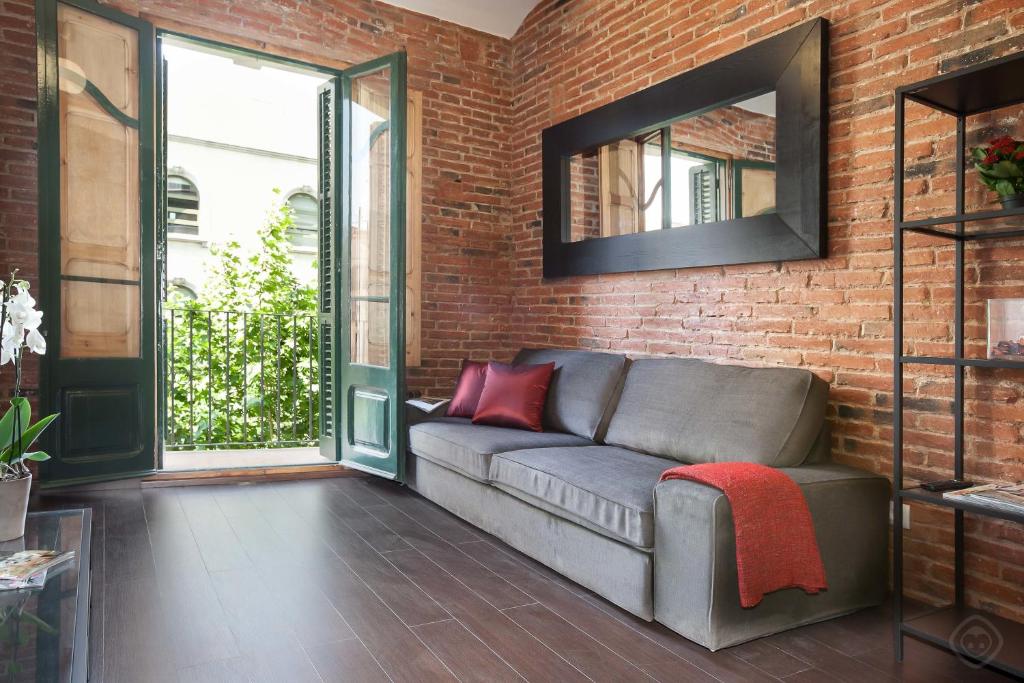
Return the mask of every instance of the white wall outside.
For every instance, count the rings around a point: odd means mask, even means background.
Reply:
[[[256,234],[272,207],[293,191],[304,190],[316,196],[317,174],[317,89],[327,78],[314,73],[291,70],[248,57],[231,56],[171,40],[163,46],[168,62],[168,174],[184,176],[194,184],[199,193],[198,236],[168,233],[168,282],[182,282],[196,291],[206,280],[210,260],[209,245],[237,240],[245,250],[256,247]],[[294,248],[292,268],[297,278],[306,283],[316,283],[315,250],[308,248]]]

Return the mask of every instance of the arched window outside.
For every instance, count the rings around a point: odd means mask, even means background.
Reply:
[[[169,294],[176,295],[188,300],[196,300],[198,297],[196,287],[183,278],[175,278],[170,281]]]
[[[188,179],[179,175],[170,175],[167,179],[167,231],[171,233],[191,235],[198,235],[198,224],[199,196],[196,186]]]
[[[287,200],[288,206],[292,209],[294,222],[290,237],[294,246],[315,248],[317,244],[319,221],[319,202],[311,193],[304,191],[298,191],[291,194]]]

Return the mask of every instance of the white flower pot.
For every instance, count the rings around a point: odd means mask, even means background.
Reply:
[[[32,479],[31,474],[20,479],[0,481],[0,541],[6,541],[19,538],[24,535],[25,523]]]

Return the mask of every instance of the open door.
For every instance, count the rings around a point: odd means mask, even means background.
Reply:
[[[36,11],[40,50],[40,113],[39,126],[41,294],[48,340],[42,395],[44,410],[62,414],[51,436],[56,442],[41,474],[46,485],[143,473],[154,470],[157,424],[154,265],[154,152],[153,27],[148,23],[86,0],[40,0]]]
[[[335,348],[332,400],[337,413],[335,434],[341,461],[347,466],[401,481],[404,475],[405,328],[406,184],[406,54],[397,53],[345,70],[339,79],[340,120],[338,154],[341,235],[334,245],[337,264],[333,281],[338,287],[334,300]]]

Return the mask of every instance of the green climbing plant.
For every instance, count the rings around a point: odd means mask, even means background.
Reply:
[[[174,292],[165,306],[164,325],[166,396],[166,442],[169,447],[237,448],[297,445],[317,441],[319,405],[318,368],[318,327],[316,323],[316,287],[301,282],[293,273],[290,237],[295,218],[288,204],[276,201],[258,235],[258,247],[248,253],[237,240],[210,247],[209,277],[193,300]]]

